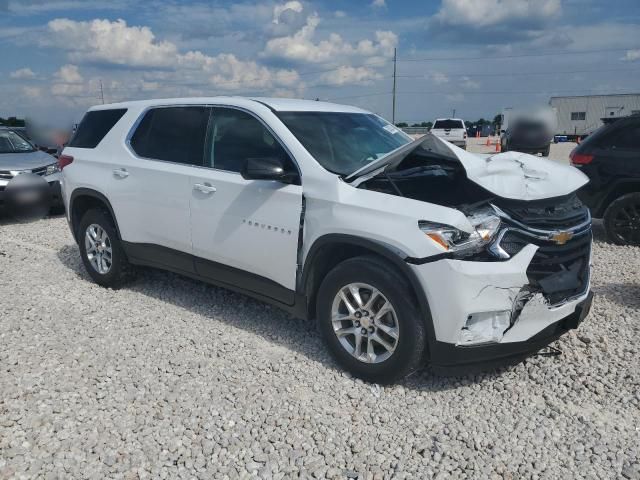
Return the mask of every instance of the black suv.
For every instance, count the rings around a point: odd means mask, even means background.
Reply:
[[[606,232],[609,239],[616,244],[640,245],[640,114],[635,114],[604,125],[587,138],[573,150],[570,156],[572,165],[579,168],[589,177],[590,182],[577,192],[583,202],[591,208],[592,216],[603,219]]]
[[[514,151],[532,154],[541,153],[545,158],[549,156],[552,135],[544,122],[540,121],[521,119],[523,120],[517,120],[502,134],[501,143],[502,151]]]

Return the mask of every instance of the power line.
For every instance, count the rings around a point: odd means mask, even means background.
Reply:
[[[603,53],[632,50],[639,47],[628,47],[626,48],[615,48],[607,49],[587,50],[561,51],[552,51],[522,54],[500,55],[487,55],[471,57],[433,57],[409,59],[398,59],[399,62],[417,62],[440,61],[450,61],[481,60],[504,59],[534,57],[551,56],[574,55],[580,54]]]
[[[633,71],[640,68],[640,65],[629,68],[611,69],[595,69],[583,70],[561,71],[531,72],[514,72],[492,73],[455,73],[451,74],[439,72],[448,77],[490,77],[513,76],[523,76],[558,75],[582,73],[601,73],[628,71]],[[407,75],[397,75],[401,78],[425,78],[429,76],[429,74],[411,74]]]

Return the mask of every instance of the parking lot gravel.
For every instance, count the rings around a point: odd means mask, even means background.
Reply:
[[[513,368],[459,377],[438,377],[427,368],[399,384],[385,387],[363,383],[342,372],[326,353],[314,326],[246,297],[164,272],[143,269],[132,284],[120,291],[106,290],[89,281],[63,216],[24,225],[0,219],[0,478],[347,478],[370,479],[395,478],[563,478],[640,479],[640,249],[606,244],[597,226],[592,283],[596,296],[591,314],[580,328],[553,344],[563,352],[558,356],[535,356]]]

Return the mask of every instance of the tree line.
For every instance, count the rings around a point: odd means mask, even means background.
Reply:
[[[474,128],[472,127],[481,128],[488,125],[496,128],[501,122],[501,115],[497,114],[494,118],[493,121],[481,118],[473,122],[469,121],[465,121],[465,125],[467,129]],[[410,124],[406,122],[399,122],[395,125],[400,128],[411,127],[415,127],[430,128],[433,126],[433,122],[429,121],[422,121],[424,122]]]
[[[0,125],[14,127],[24,127],[25,125],[25,121],[24,119],[20,119],[16,117],[9,117],[5,119],[5,118],[0,117]]]

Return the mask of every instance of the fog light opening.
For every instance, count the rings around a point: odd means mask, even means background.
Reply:
[[[506,311],[480,312],[471,314],[468,316],[465,324],[460,332],[458,345],[474,345],[488,343],[495,343],[500,342],[506,330],[510,328],[511,324],[512,313],[511,309]]]

